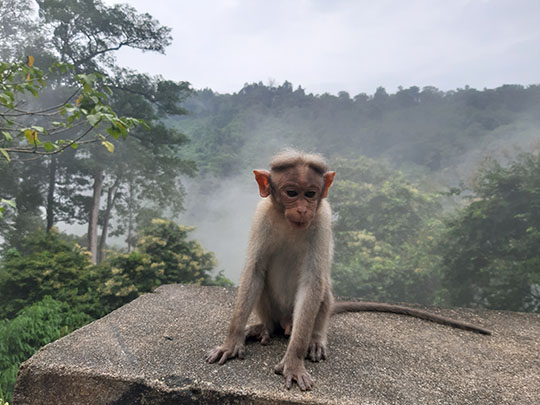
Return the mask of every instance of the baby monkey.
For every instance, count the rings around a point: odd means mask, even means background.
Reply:
[[[320,155],[287,150],[271,159],[270,170],[253,170],[262,199],[258,204],[251,229],[246,263],[241,277],[233,315],[225,342],[207,353],[206,362],[223,364],[229,359],[236,357],[243,358],[246,338],[258,339],[263,345],[269,343],[270,336],[277,331],[291,337],[283,358],[274,369],[276,373],[285,375],[287,390],[296,382],[301,390],[311,390],[313,382],[304,365],[305,357],[315,362],[325,359],[329,319],[332,314],[350,311],[375,311],[399,313],[479,333],[490,334],[487,330],[462,322],[453,320],[408,307],[380,303],[360,302],[334,302],[330,277],[333,256],[332,217],[330,206],[326,199],[335,175]],[[246,327],[247,320],[254,308],[260,323]]]

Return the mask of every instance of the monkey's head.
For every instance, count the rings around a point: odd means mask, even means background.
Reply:
[[[328,171],[327,164],[320,155],[303,153],[292,150],[286,150],[273,158],[270,164],[271,170],[254,170],[256,180],[258,184],[261,197],[271,196],[274,205],[291,225],[294,229],[305,229],[309,227],[316,213],[322,199],[327,197],[329,188],[333,181],[335,173]]]

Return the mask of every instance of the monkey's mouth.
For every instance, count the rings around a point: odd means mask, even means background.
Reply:
[[[309,222],[292,221],[292,220],[290,221],[294,228],[298,229],[302,229],[307,228],[307,227],[309,224]]]

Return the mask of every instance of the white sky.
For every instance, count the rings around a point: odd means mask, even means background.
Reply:
[[[106,3],[128,2],[140,12],[148,12],[163,24],[172,28],[173,42],[165,56],[129,50],[118,52],[120,64],[153,74],[160,74],[168,79],[189,81],[195,89],[208,88],[221,93],[237,92],[246,83],[259,82],[280,84],[286,80],[315,94],[347,91],[353,96],[362,92],[373,94],[379,85],[394,93],[399,85],[404,87],[433,85],[442,90],[461,88],[467,85],[478,89],[496,87],[506,83],[540,84],[540,0],[208,0],[141,0],[119,1],[106,0]]]

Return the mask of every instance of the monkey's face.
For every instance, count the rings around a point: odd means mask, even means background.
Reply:
[[[308,167],[304,166],[291,168],[279,174],[272,174],[272,180],[274,191],[273,195],[275,200],[282,209],[286,218],[293,228],[301,230],[309,227],[315,215],[322,196],[324,181],[323,177]]]

